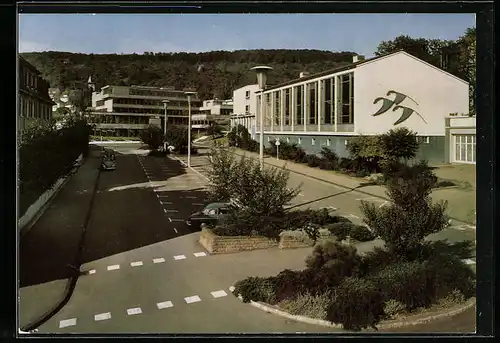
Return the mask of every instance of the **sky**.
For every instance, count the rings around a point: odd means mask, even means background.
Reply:
[[[351,51],[369,57],[373,56],[379,43],[404,34],[416,38],[424,38],[454,40],[461,36],[467,28],[475,26],[475,14],[189,14],[19,14],[19,52],[44,51],[60,51],[97,54],[104,53],[182,52],[199,52],[219,50],[270,49],[314,49],[334,51]]]

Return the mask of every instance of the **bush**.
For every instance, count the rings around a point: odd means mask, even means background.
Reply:
[[[378,172],[380,168],[379,163],[385,156],[382,147],[380,136],[356,136],[349,140],[347,145],[347,149],[353,161],[350,169],[355,171],[360,170],[365,170],[369,173]]]
[[[235,288],[233,292],[235,296],[241,295],[243,302],[247,303],[251,301],[256,301],[269,302],[272,300],[274,293],[274,285],[272,281],[268,278],[256,277],[249,277],[239,281],[234,285]]]
[[[319,164],[319,168],[323,170],[334,170],[336,169],[336,165],[334,162],[323,159],[322,159]]]
[[[276,276],[270,278],[273,284],[274,294],[273,301],[277,303],[286,300],[294,299],[297,295],[303,293],[307,292],[311,289],[314,288],[314,284],[312,272],[309,270],[296,271],[285,269]]]
[[[334,323],[342,324],[344,329],[358,331],[370,327],[374,328],[384,317],[384,303],[376,285],[371,280],[360,278],[346,277],[335,290],[335,294],[327,309],[326,319]]]
[[[358,241],[361,242],[365,242],[374,240],[376,237],[367,227],[360,225],[354,225],[350,230],[349,236],[353,239]]]
[[[140,138],[143,143],[147,145],[149,149],[154,150],[156,150],[163,144],[164,140],[164,135],[162,130],[161,127],[151,124],[148,127],[140,132]]]
[[[353,160],[349,158],[341,158],[338,165],[338,169],[342,170],[343,171],[347,171],[352,169]]]
[[[342,240],[346,239],[346,237],[350,235],[351,229],[356,225],[352,223],[347,221],[339,221],[341,222],[324,225],[326,229],[327,228],[331,233],[331,234],[336,236],[338,240]]]
[[[402,302],[392,299],[390,299],[384,303],[384,312],[387,318],[390,319],[395,319],[398,315],[406,312],[407,310],[406,306]]]
[[[358,255],[355,247],[345,245],[338,242],[328,241],[315,247],[312,254],[306,258],[306,265],[308,269],[314,272],[314,282],[316,291],[325,291],[339,284],[342,279],[349,276],[358,276],[360,271],[361,263],[361,257]]]
[[[417,140],[417,134],[405,127],[399,127],[401,128],[392,129],[386,133],[382,134],[380,137],[380,141],[382,152],[386,159],[393,159],[398,161],[402,159],[407,160],[411,159],[415,157],[419,147],[419,144]]]
[[[318,167],[320,164],[321,160],[317,155],[313,154],[309,155],[307,155],[306,160],[306,162],[309,167]]]
[[[308,293],[300,294],[294,299],[285,300],[279,303],[279,307],[288,312],[294,315],[298,315],[325,320],[326,318],[326,310],[332,298],[332,293],[326,292],[321,294],[315,295]]]
[[[339,157],[338,156],[335,152],[328,148],[323,147],[320,153],[320,154],[323,160],[329,163],[332,167],[331,169],[336,169],[339,161]]]
[[[305,151],[301,148],[297,146],[294,154],[291,159],[295,162],[298,163],[305,163],[306,161],[307,155]]]
[[[435,300],[429,292],[427,280],[427,273],[424,265],[418,261],[409,262],[395,263],[388,266],[379,272],[373,279],[376,284],[379,288],[384,301],[395,300],[404,304],[406,308],[410,311],[420,307],[427,307]]]
[[[383,248],[379,247],[374,247],[374,249],[365,253],[362,258],[362,265],[363,275],[375,274],[381,270],[394,263],[401,262],[398,256],[392,254],[387,250]]]
[[[168,125],[165,139],[168,144],[169,145],[174,147],[174,151],[183,154],[187,154],[188,138],[188,131],[187,127],[178,125]],[[191,145],[193,150],[190,152],[194,153],[197,150]]]

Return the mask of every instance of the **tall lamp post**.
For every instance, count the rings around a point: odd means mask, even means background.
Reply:
[[[164,106],[164,142],[163,147],[164,145],[164,150],[166,153],[167,149],[167,144],[166,140],[167,130],[167,105],[169,102],[170,101],[166,99],[162,101],[162,102]]]
[[[196,92],[195,92],[188,91],[184,93],[187,95],[188,99],[188,158],[187,163],[188,167],[191,167],[191,96],[196,94]]]
[[[255,71],[257,75],[257,81],[259,86],[261,98],[260,111],[260,143],[259,158],[261,171],[264,166],[264,135],[263,137],[264,131],[264,95],[263,93],[266,86],[267,76],[267,72],[274,69],[268,66],[257,66],[250,69]]]

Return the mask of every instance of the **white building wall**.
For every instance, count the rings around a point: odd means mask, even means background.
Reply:
[[[256,107],[257,103],[255,91],[256,93],[259,89],[259,86],[256,84],[252,85],[248,85],[240,88],[233,91],[233,113],[236,115],[241,115],[245,114],[245,110],[247,105],[249,106],[249,113],[254,114],[256,113]],[[249,90],[249,96],[247,99],[246,94]]]
[[[469,94],[468,83],[403,52],[392,55],[356,66],[354,74],[354,92],[355,132],[359,134],[379,134],[396,127],[407,127],[421,135],[430,136],[445,136],[445,118],[451,113],[468,114],[469,104]],[[409,107],[419,113],[423,119],[415,112],[405,121],[395,126],[394,124],[401,116],[403,109],[394,109],[394,105],[386,112],[376,116],[372,116],[382,107],[383,99],[374,104],[374,100],[381,96],[394,101],[396,94],[386,95],[390,91],[395,91],[406,95],[412,99],[407,98],[398,105]]]

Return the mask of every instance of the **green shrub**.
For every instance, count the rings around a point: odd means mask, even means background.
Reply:
[[[353,222],[349,219],[345,217],[341,216],[330,216],[330,223],[338,223],[342,222],[351,223]]]
[[[315,291],[325,291],[339,284],[342,279],[348,276],[358,276],[360,271],[361,263],[361,257],[358,255],[355,247],[342,244],[338,242],[328,241],[315,246],[312,254],[306,258],[305,262],[308,269],[314,272],[314,281]]]
[[[299,294],[296,298],[292,299],[285,300],[279,303],[279,307],[293,315],[297,315],[326,320],[326,310],[333,296],[329,291],[324,293],[315,295],[308,293],[303,294]]]
[[[234,285],[235,288],[233,292],[235,296],[241,295],[243,302],[247,303],[251,301],[255,301],[270,302],[274,295],[274,285],[272,281],[268,278],[258,277],[249,277],[239,281]]]
[[[376,274],[373,278],[374,281],[379,288],[384,301],[395,300],[404,304],[406,308],[410,311],[420,307],[426,307],[433,303],[435,299],[429,292],[427,280],[427,275],[425,266],[417,260],[412,262],[404,262],[391,264]]]
[[[438,303],[443,306],[450,307],[455,305],[464,303],[467,299],[463,293],[459,290],[457,289],[452,290],[447,296],[439,300]]]
[[[307,165],[310,167],[318,167],[321,161],[321,160],[318,156],[314,154],[309,154],[311,155],[307,155],[306,160]]]
[[[334,296],[327,308],[327,314],[326,318],[333,323],[342,324],[344,329],[358,331],[370,327],[374,328],[384,317],[384,303],[380,293],[374,283],[368,279],[352,277],[347,277],[336,287]]]
[[[295,151],[294,154],[291,159],[295,162],[298,163],[305,163],[306,161],[307,155],[305,151],[301,148],[297,146]]]
[[[291,299],[295,298],[297,294],[304,293],[313,288],[314,288],[314,284],[312,272],[308,270],[295,271],[293,270],[285,269],[276,276],[269,279],[273,282],[274,296],[272,300],[277,303],[282,301]]]
[[[353,163],[352,159],[342,157],[344,158],[341,158],[338,165],[338,169],[342,170],[343,171],[347,171],[352,169],[352,165]]]
[[[350,230],[349,236],[353,239],[358,241],[361,242],[365,242],[374,240],[376,237],[367,227],[360,225],[354,225]]]
[[[160,126],[151,124],[148,127],[140,132],[140,138],[143,143],[147,145],[150,150],[156,150],[163,144],[164,140],[164,134]],[[175,146],[177,150],[179,148],[170,142],[168,143]]]
[[[326,228],[334,235],[336,236],[338,240],[342,240],[346,239],[347,236],[350,235],[351,229],[356,225],[352,223],[345,221],[341,221],[337,223],[328,224],[324,226]]]
[[[406,306],[402,302],[392,299],[390,299],[384,303],[384,312],[387,318],[390,319],[394,319],[399,315],[405,313],[407,310]]]
[[[336,168],[336,163],[334,162],[323,159],[322,158],[319,164],[319,168],[323,170],[335,170]]]
[[[408,160],[415,157],[419,147],[419,145],[416,132],[412,131],[405,127],[399,127],[401,128],[392,129],[380,136],[380,141],[382,152],[385,158],[399,160]]]
[[[375,274],[381,270],[394,263],[401,262],[398,256],[393,254],[385,248],[379,247],[374,247],[373,250],[366,252],[362,257],[362,265],[363,275]]]

